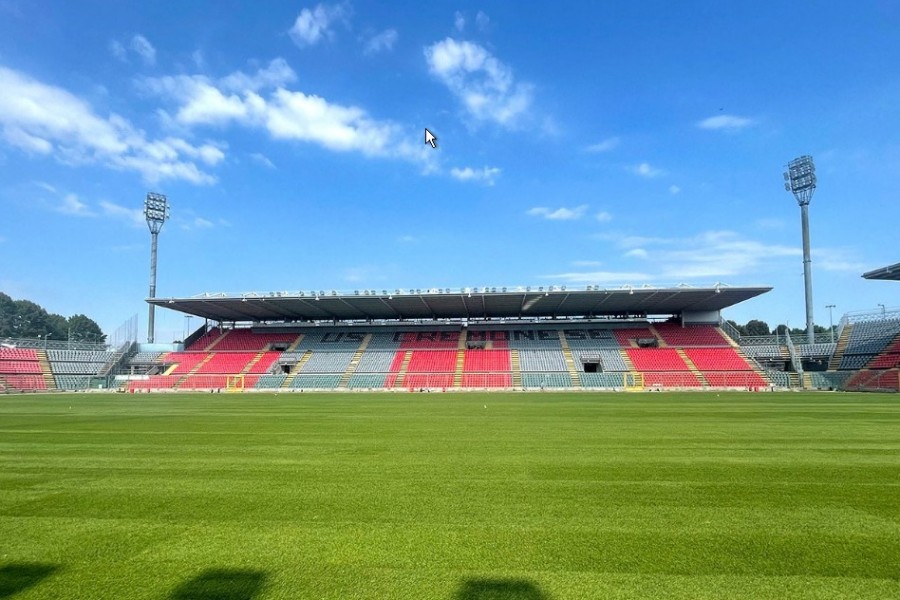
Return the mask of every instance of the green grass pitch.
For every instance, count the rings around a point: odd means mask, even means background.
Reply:
[[[823,393],[445,394],[300,394],[92,395],[0,396],[0,599],[116,599],[194,600],[372,598],[472,600],[835,598],[900,599],[900,398],[895,395]]]

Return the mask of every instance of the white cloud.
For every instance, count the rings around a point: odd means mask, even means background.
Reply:
[[[269,158],[264,155],[260,153],[253,153],[249,155],[251,159],[258,164],[271,169],[275,169],[276,168],[273,162]]]
[[[661,264],[663,276],[677,279],[706,277],[715,278],[758,272],[762,264],[779,258],[796,257],[803,255],[799,248],[774,244],[767,244],[756,240],[746,239],[737,233],[729,231],[708,231],[694,237],[681,240],[669,240],[669,246],[663,251],[648,249],[647,258]]]
[[[552,209],[545,207],[535,207],[528,210],[526,214],[541,217],[550,220],[576,220],[581,218],[587,213],[588,205],[582,205],[572,208],[561,207],[556,209]]]
[[[419,238],[415,236],[411,235],[404,235],[399,237],[397,241],[403,243],[415,243],[419,241]]]
[[[278,89],[268,104],[265,116],[265,126],[273,137],[280,139],[292,139],[317,143],[331,150],[342,151],[359,151],[368,155],[383,155],[388,153],[395,127],[390,123],[373,120],[362,108],[333,104],[318,96]]]
[[[827,271],[860,273],[866,271],[868,266],[864,263],[856,259],[854,251],[844,248],[815,248],[811,251],[814,268],[818,267]]]
[[[494,185],[496,177],[500,175],[501,171],[499,168],[486,166],[480,169],[474,169],[470,167],[458,168],[452,168],[450,172],[451,176],[460,181],[477,181],[485,183],[488,185]]]
[[[784,229],[786,225],[783,219],[768,217],[756,219],[755,224],[756,228],[771,230],[777,230]]]
[[[384,279],[381,268],[369,265],[361,265],[363,266],[349,267],[344,269],[343,274],[343,279],[348,282],[356,284],[366,282],[367,284],[374,281],[380,281]]]
[[[533,87],[526,83],[516,83],[511,69],[492,55],[488,50],[476,43],[449,38],[425,48],[424,52],[430,72],[442,82],[461,102],[468,113],[480,121],[488,120],[507,127],[513,127],[529,112],[532,101]]]
[[[128,53],[129,49],[139,56],[145,65],[152,66],[156,63],[156,50],[146,37],[140,34],[135,34],[128,43],[128,48],[117,40],[110,41],[108,47],[111,55],[118,60],[124,63],[128,63]]]
[[[48,192],[56,194],[57,190],[56,187],[48,183],[40,181],[35,181],[33,184]]]
[[[222,126],[233,124],[266,131],[272,139],[307,142],[319,145],[333,151],[358,152],[366,156],[395,157],[422,164],[426,171],[431,170],[437,159],[419,142],[421,130],[403,127],[391,121],[372,118],[363,108],[332,103],[322,97],[288,89],[284,86],[297,77],[283,59],[276,59],[255,74],[234,73],[218,81],[204,76],[172,76],[140,79],[138,84],[148,92],[162,96],[176,103],[174,120],[182,125],[191,126],[205,125]]]
[[[616,137],[611,137],[586,147],[585,150],[588,152],[597,153],[610,151],[618,146],[620,142],[620,138]]]
[[[670,194],[675,195],[679,194],[681,190],[680,186],[674,185],[670,185],[669,190]]]
[[[255,94],[246,100],[237,94],[223,92],[204,76],[185,76],[181,75],[141,80],[141,84],[150,91],[167,95],[183,102],[175,116],[176,121],[184,125],[207,124],[224,124],[232,120],[241,120],[248,117],[248,112],[256,103],[252,102]]]
[[[479,10],[476,15],[476,25],[479,30],[483,32],[487,31],[490,23],[490,18],[483,12]]]
[[[631,171],[635,174],[647,178],[654,178],[664,174],[666,172],[661,169],[653,167],[648,162],[643,162],[631,168]]]
[[[394,29],[388,29],[371,37],[366,43],[363,50],[364,54],[369,55],[375,54],[384,51],[391,51],[398,38],[398,32]]]
[[[750,118],[724,114],[707,118],[697,123],[697,126],[702,129],[713,130],[721,130],[734,132],[751,126],[755,124],[754,120]]]
[[[333,5],[319,4],[312,9],[304,8],[300,13],[289,31],[290,37],[298,47],[303,48],[315,45],[326,39],[332,39],[334,35],[332,24],[337,21],[346,20],[349,10],[346,4]]]
[[[212,221],[198,216],[195,216],[180,224],[180,229],[187,231],[198,229],[209,229],[214,227],[215,225]]]
[[[57,208],[60,213],[77,216],[93,216],[93,214],[85,203],[80,201],[77,195],[73,194],[66,194]]]
[[[202,70],[206,68],[206,62],[204,54],[202,50],[196,49],[191,55],[191,59],[197,69],[201,69]]]
[[[43,83],[15,70],[0,66],[0,135],[10,145],[30,153],[54,154],[59,161],[69,164],[97,163],[115,169],[139,172],[147,182],[153,183],[167,179],[181,179],[197,184],[213,184],[215,178],[197,167],[195,160],[211,165],[220,162],[224,155],[217,147],[208,144],[195,146],[181,139],[152,140],[121,116],[114,114],[104,118],[96,114],[90,105],[64,89]]]
[[[681,238],[677,237],[668,238],[606,234],[597,237],[623,250],[623,257],[644,260],[654,271],[645,273],[625,272],[620,273],[608,272],[563,273],[553,277],[567,281],[588,283],[648,281],[664,285],[672,285],[682,282],[699,280],[704,283],[721,280],[725,278],[758,273],[765,269],[772,269],[779,264],[787,265],[801,257],[802,253],[799,248],[750,239],[734,231],[707,231],[692,237]],[[828,252],[820,250],[818,256],[824,256]]]
[[[143,211],[139,208],[129,208],[107,201],[101,201],[99,204],[105,216],[124,220],[134,227],[145,227],[146,223]]]
[[[109,50],[112,56],[118,60],[123,62],[127,62],[127,50],[119,41],[113,40],[109,44]]]
[[[284,59],[279,57],[273,60],[265,67],[250,75],[237,71],[227,76],[221,80],[221,86],[230,91],[245,93],[249,91],[256,92],[261,90],[281,87],[296,81],[297,77],[295,72]]]
[[[621,284],[650,281],[652,278],[651,274],[640,272],[593,271],[587,272],[569,272],[543,276],[544,279],[560,280],[572,283],[597,284]]]
[[[595,217],[597,221],[603,223],[611,221],[613,217],[610,213],[605,211],[601,211],[596,214]]]
[[[150,42],[142,35],[138,34],[133,37],[130,44],[131,49],[139,55],[146,65],[151,66],[155,64],[156,58],[156,50]]]
[[[3,131],[4,136],[10,144],[21,149],[30,154],[41,154],[46,155],[52,153],[53,149],[53,144],[44,138],[34,135],[15,125],[6,125]]]
[[[462,32],[465,27],[465,17],[461,12],[457,11],[454,16],[454,26],[458,32]]]

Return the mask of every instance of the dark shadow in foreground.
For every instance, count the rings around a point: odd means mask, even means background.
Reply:
[[[35,585],[58,570],[59,566],[37,563],[14,563],[0,566],[0,598],[7,598]]]
[[[261,590],[265,582],[266,574],[260,571],[237,569],[209,569],[194,578],[183,583],[173,591],[170,597],[173,600],[252,600]]]
[[[527,580],[511,579],[471,579],[464,582],[457,592],[455,600],[550,600],[549,596],[542,592],[537,585]]]

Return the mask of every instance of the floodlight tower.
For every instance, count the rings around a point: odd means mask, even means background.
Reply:
[[[786,191],[792,192],[800,207],[801,211],[805,292],[807,336],[810,344],[814,343],[814,333],[812,281],[809,225],[809,204],[816,188],[817,179],[815,173],[815,167],[811,156],[804,155],[789,162],[787,166],[788,170],[784,173],[785,187]]]
[[[169,209],[165,195],[149,192],[146,196],[144,207],[144,213],[151,235],[150,278],[149,298],[155,298],[156,294],[157,257],[158,237],[164,223],[169,217]],[[155,320],[154,305],[150,303],[148,325],[148,343],[154,343]]]

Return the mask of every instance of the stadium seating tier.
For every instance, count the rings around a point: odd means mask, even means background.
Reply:
[[[167,367],[168,377],[155,375],[128,384],[132,389],[202,389],[233,384],[233,376],[244,374],[244,388],[334,389],[340,385],[353,389],[404,388],[509,388],[517,380],[526,388],[569,388],[574,386],[597,389],[623,388],[629,372],[643,373],[644,385],[658,387],[695,387],[699,386],[748,387],[768,385],[768,379],[758,374],[716,326],[682,326],[670,323],[657,325],[642,324],[626,327],[600,324],[547,326],[512,325],[494,330],[405,330],[393,326],[383,330],[348,326],[299,328],[289,333],[283,331],[269,332],[259,329],[211,330],[190,347],[210,348],[206,351],[169,352],[155,359],[158,372]],[[275,342],[291,347],[291,352],[265,350]],[[145,353],[138,362],[146,368],[155,358]]]

